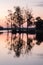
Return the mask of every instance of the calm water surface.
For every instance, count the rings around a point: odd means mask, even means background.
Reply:
[[[9,41],[11,44],[11,33],[8,37],[7,35],[9,34],[6,33],[4,33],[0,35],[0,65],[43,65],[43,43],[40,45],[39,46],[35,44],[31,50],[31,51],[28,52],[30,53],[26,53],[25,55],[25,53],[20,55],[19,57],[16,57],[13,50],[11,51],[7,48],[9,48],[8,43]],[[24,38],[25,40],[25,36],[24,34]],[[29,35],[29,37],[30,37],[30,36]],[[32,36],[31,35],[31,37],[32,37]],[[12,40],[12,42],[13,42],[13,41]]]

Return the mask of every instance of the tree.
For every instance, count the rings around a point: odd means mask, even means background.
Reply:
[[[11,23],[11,27],[15,27],[16,30],[16,27],[21,27],[22,24],[22,27],[24,23],[27,22],[27,28],[28,28],[28,26],[32,25],[32,21],[31,20],[33,17],[31,11],[30,11],[26,9],[26,11],[24,8],[24,10],[19,7],[15,7],[14,10],[14,12],[10,11],[12,10],[8,10],[9,12],[8,18],[8,22]],[[10,50],[13,50],[18,58],[22,52],[23,47],[25,50],[26,53],[26,51],[27,49],[27,51],[32,49],[33,45],[32,44],[32,39],[29,39],[28,37],[28,33],[27,36],[27,42],[24,41],[23,38],[21,40],[21,34],[19,34],[18,38],[19,37],[18,41],[16,40],[16,43],[15,40],[16,38],[17,40],[17,37],[14,37],[16,35],[16,32],[14,36],[13,32],[12,35],[13,37],[12,36],[13,40],[12,38],[13,42],[11,42],[10,46]],[[13,30],[14,33],[15,30]],[[26,46],[25,45],[26,42]],[[27,29],[27,30],[28,30],[28,29]],[[25,48],[26,47],[26,49]]]
[[[23,9],[22,10],[19,6],[14,8],[14,12],[10,11],[12,10],[7,10],[9,11],[8,20],[10,22],[12,22],[12,26],[15,26],[16,24],[17,27],[22,25],[23,23],[27,22],[28,26],[32,24],[31,18],[33,17],[31,13],[31,11],[27,10],[24,9],[24,12]]]

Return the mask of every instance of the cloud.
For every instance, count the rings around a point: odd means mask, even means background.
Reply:
[[[36,4],[38,5],[36,6],[43,7],[43,3],[38,3],[40,4]]]
[[[35,6],[42,7],[43,7],[43,2],[37,2],[39,3],[35,4]]]

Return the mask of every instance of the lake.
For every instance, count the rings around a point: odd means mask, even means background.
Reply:
[[[19,34],[16,34],[16,36],[17,38],[16,39],[14,34],[11,34],[11,33],[8,34],[8,33],[5,32],[5,33],[4,33],[0,35],[0,65],[43,65],[43,42],[41,43],[41,45],[36,45],[35,43],[37,42],[32,39],[35,37],[35,35],[28,35],[29,39],[31,38],[33,41],[31,42],[33,44],[30,47],[27,47],[27,35],[26,34],[23,34],[23,37],[22,37],[22,34],[19,36]],[[21,40],[21,42],[24,43],[20,45],[20,44],[18,45],[18,40]],[[22,40],[22,38],[24,39]],[[17,53],[18,50],[18,53]],[[20,41],[19,42],[20,43]],[[20,46],[18,47],[18,46]],[[21,36],[21,37],[20,36]],[[20,37],[20,38],[19,37]],[[20,39],[21,38],[21,39]],[[16,44],[15,43],[16,43]],[[18,55],[17,54],[18,54]]]

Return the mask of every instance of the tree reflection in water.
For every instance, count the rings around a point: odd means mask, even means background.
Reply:
[[[12,36],[10,37],[12,38],[9,43],[9,40],[7,40],[8,44],[7,43],[8,47],[8,48],[11,52],[13,50],[15,55],[18,57],[22,54],[30,53],[28,52],[31,51],[32,47],[33,49],[34,44],[33,43],[33,39],[32,39],[28,37],[28,40],[27,38],[25,42],[20,34],[20,37],[19,34],[17,35],[18,34],[14,35],[16,34],[11,34]]]

